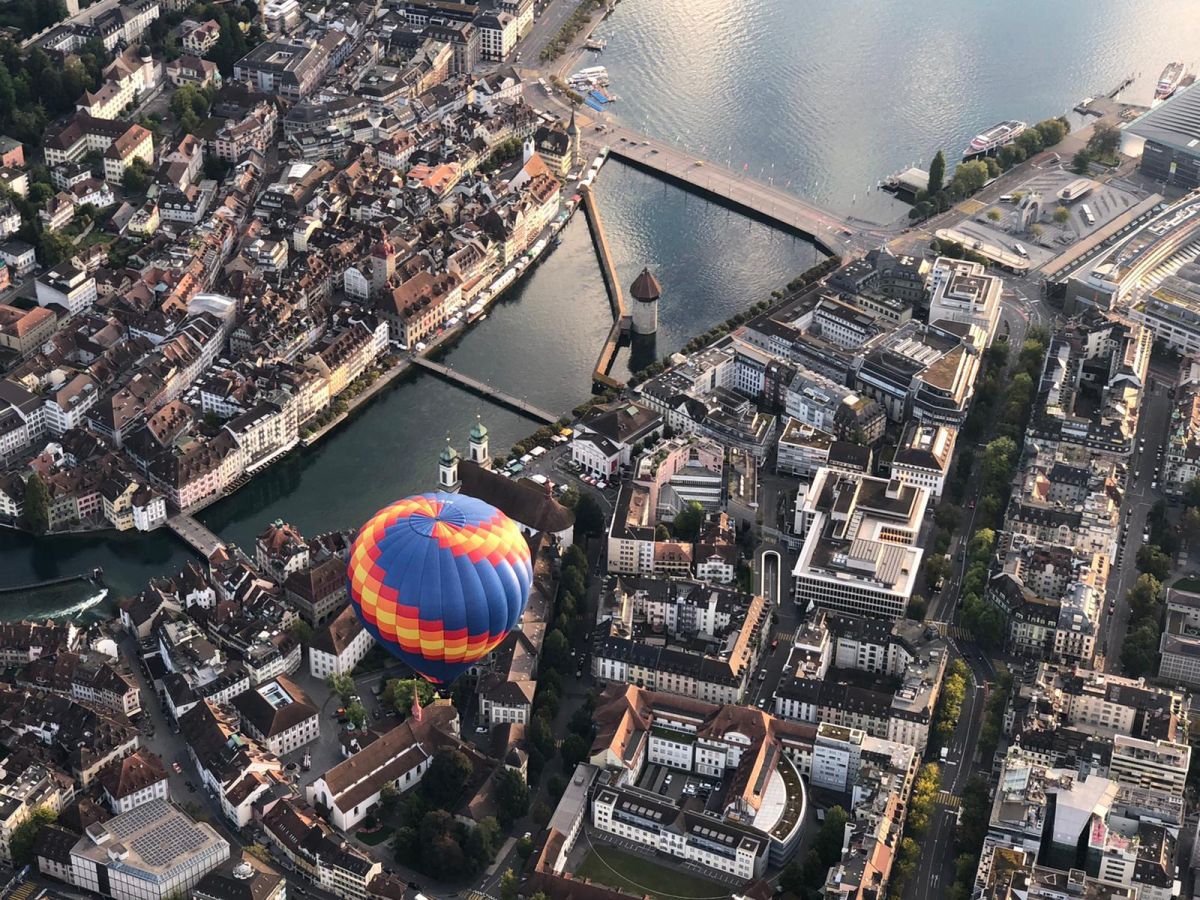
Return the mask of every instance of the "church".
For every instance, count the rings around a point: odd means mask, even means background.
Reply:
[[[438,489],[449,493],[460,493],[480,499],[498,508],[511,518],[527,536],[542,533],[555,537],[563,545],[573,543],[574,513],[554,499],[548,485],[543,486],[524,478],[514,479],[492,470],[488,431],[479,418],[469,432],[468,457],[464,459],[452,445],[449,438],[439,457]]]

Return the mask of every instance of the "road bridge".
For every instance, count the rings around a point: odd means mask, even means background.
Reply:
[[[531,418],[549,425],[556,423],[560,416],[509,394],[484,382],[464,374],[444,365],[415,355],[412,360],[415,365],[434,373],[451,382],[466,388],[487,399],[495,401]]]

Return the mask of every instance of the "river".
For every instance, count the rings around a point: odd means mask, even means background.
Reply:
[[[1160,70],[1170,58],[1199,63],[1200,20],[1193,0],[1065,0],[970,4],[955,0],[834,4],[800,0],[624,0],[596,33],[611,41],[599,60],[610,69],[617,116],[644,131],[762,176],[839,211],[884,221],[904,212],[892,199],[869,188],[881,178],[946,147],[948,159],[977,132],[1003,118],[1038,119],[1063,112],[1084,96],[1108,90],[1130,72],[1142,73],[1126,97],[1147,100]],[[460,449],[476,414],[484,416],[495,451],[503,451],[537,424],[426,374],[415,374],[388,388],[318,447],[295,453],[199,516],[210,528],[245,547],[273,518],[287,519],[307,534],[356,525],[375,508],[403,494],[430,488],[436,477],[436,457],[448,431]],[[643,265],[651,266],[664,286],[658,334],[621,351],[612,374],[623,377],[775,290],[818,258],[814,248],[616,163],[608,163],[598,180],[597,195],[621,279],[628,285]],[[594,358],[612,320],[584,219],[578,215],[563,232],[561,246],[442,356],[447,363],[546,408],[566,412],[588,395]],[[0,585],[15,585],[103,566],[111,600],[137,590],[152,576],[179,569],[189,554],[168,532],[35,538],[7,531],[0,533]],[[97,592],[79,584],[23,594],[0,594],[0,619],[43,615],[84,603]]]

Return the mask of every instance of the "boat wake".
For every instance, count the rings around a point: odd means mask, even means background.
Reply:
[[[101,589],[98,593],[84,600],[70,606],[43,614],[38,618],[55,619],[73,617],[100,604],[106,597],[109,589]]]

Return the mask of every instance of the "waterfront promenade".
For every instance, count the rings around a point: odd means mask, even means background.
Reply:
[[[522,414],[546,424],[551,425],[558,421],[559,416],[549,411],[507,393],[491,385],[421,356],[414,356],[411,361],[414,365],[436,374],[451,382],[466,388],[488,399],[506,406]]]

